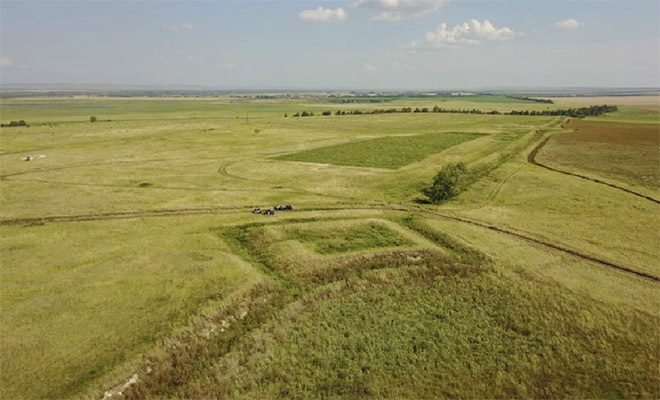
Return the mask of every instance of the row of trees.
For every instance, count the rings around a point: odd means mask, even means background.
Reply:
[[[538,111],[534,110],[530,111],[512,111],[505,114],[512,115],[530,115],[553,116],[568,116],[576,118],[581,118],[589,116],[598,116],[605,113],[618,111],[617,106],[599,105],[594,106],[577,108],[550,110],[544,110]]]
[[[526,110],[522,111],[514,110],[507,112],[502,112],[495,110],[489,111],[485,111],[477,109],[449,109],[441,108],[436,105],[431,109],[425,107],[421,108],[404,107],[399,109],[394,108],[384,109],[377,109],[369,111],[362,111],[357,109],[351,110],[336,110],[333,115],[353,115],[372,114],[395,113],[451,113],[474,114],[503,115],[543,116],[567,116],[576,118],[580,118],[588,116],[597,116],[604,113],[613,112],[618,110],[616,106],[600,105],[586,107],[565,109],[543,110]],[[303,111],[303,112],[294,114],[293,117],[302,117],[315,116],[314,112]],[[321,115],[326,116],[332,115],[333,111],[323,111]],[[283,116],[287,117],[287,113]]]
[[[539,103],[552,104],[554,103],[551,99],[534,98],[523,96],[505,96],[508,98],[519,100],[530,101]]]

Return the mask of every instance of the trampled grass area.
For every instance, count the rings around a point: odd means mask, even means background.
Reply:
[[[472,133],[433,133],[431,134],[404,136],[395,136],[348,143],[300,152],[277,157],[280,160],[335,164],[337,165],[395,169],[404,166],[451,147],[480,137],[483,135]]]
[[[288,231],[290,239],[297,240],[310,245],[317,253],[325,255],[361,250],[402,246],[412,243],[399,236],[394,232],[383,226],[372,222],[344,228],[337,228],[329,230],[324,230],[309,228],[295,228]]]

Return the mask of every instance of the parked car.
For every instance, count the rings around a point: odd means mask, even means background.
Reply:
[[[251,212],[254,214],[261,214],[262,212],[261,208],[256,208]]]

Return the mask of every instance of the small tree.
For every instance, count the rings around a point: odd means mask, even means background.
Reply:
[[[460,193],[461,185],[461,181],[468,173],[466,166],[462,163],[455,164],[449,164],[443,167],[435,177],[432,185],[422,191],[429,198],[432,203],[439,203],[451,199]]]
[[[90,118],[90,122],[92,122],[92,123],[97,121],[97,117],[95,116],[91,116]]]
[[[288,116],[287,112],[286,114],[285,112],[284,117],[287,118]]]

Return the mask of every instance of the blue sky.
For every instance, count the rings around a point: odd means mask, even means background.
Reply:
[[[221,88],[438,89],[512,87],[660,87],[660,1],[455,1],[437,0],[261,1],[180,2],[150,1],[104,1],[0,1],[0,29],[1,83],[86,83],[140,85],[198,85]]]

